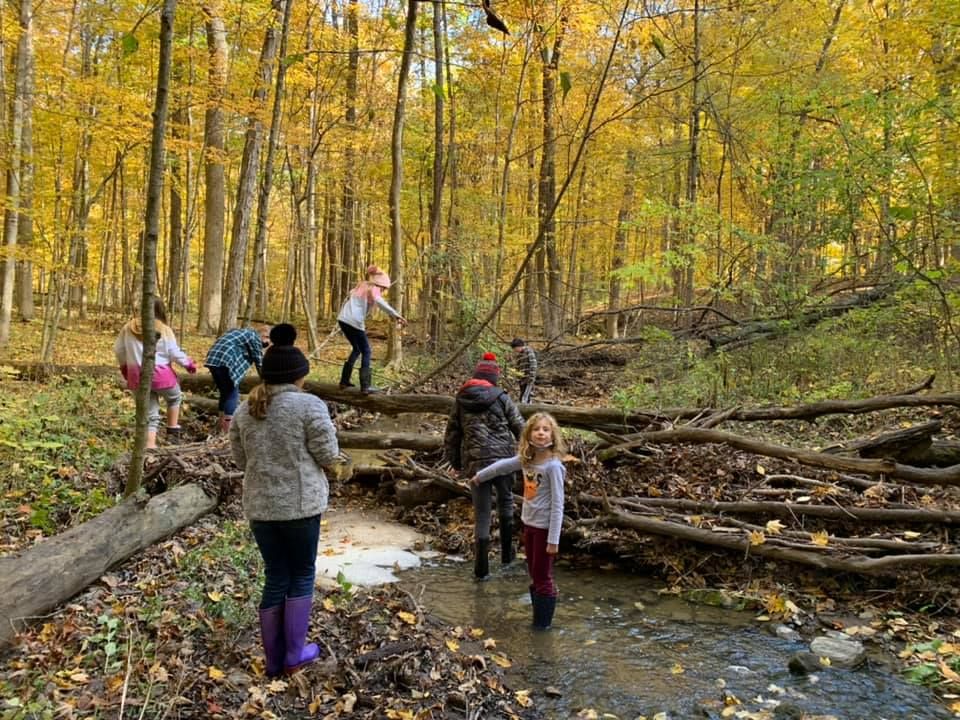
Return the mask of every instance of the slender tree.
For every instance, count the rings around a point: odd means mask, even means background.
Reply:
[[[136,393],[136,435],[124,494],[128,497],[140,489],[143,476],[143,465],[147,435],[147,418],[151,380],[155,366],[156,339],[155,335],[154,300],[156,289],[156,260],[163,186],[164,162],[164,146],[172,57],[174,24],[177,0],[164,0],[160,18],[159,53],[156,94],[155,98],[146,202],[141,303],[141,324],[143,331],[143,361],[140,384]]]
[[[391,269],[397,290],[395,296],[396,308],[402,315],[405,311],[403,294],[404,286],[403,240],[401,213],[401,191],[403,183],[403,136],[406,113],[407,86],[416,38],[416,28],[418,0],[407,0],[407,9],[404,30],[404,43],[399,72],[396,103],[395,102],[391,139],[391,176],[389,198],[391,244]],[[402,350],[401,335],[395,324],[391,322],[387,358],[388,363],[398,365],[402,363]]]
[[[31,0],[20,0],[19,13],[19,29],[20,35],[16,51],[14,91],[11,101],[11,109],[9,127],[9,161],[6,176],[6,206],[4,224],[4,243],[7,253],[3,264],[2,293],[0,300],[0,346],[5,346],[9,340],[13,306],[16,259],[15,251],[18,239],[18,227],[21,209],[21,190],[23,167],[23,133],[26,114],[31,113],[29,89],[29,71],[32,53],[32,27],[33,13]]]

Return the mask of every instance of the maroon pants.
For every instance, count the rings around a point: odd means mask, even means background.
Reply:
[[[541,596],[556,597],[558,593],[553,576],[553,555],[546,553],[548,530],[524,525],[523,538],[528,570],[532,583],[533,592]]]

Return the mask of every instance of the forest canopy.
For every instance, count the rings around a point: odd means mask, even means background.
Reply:
[[[158,290],[173,312],[186,312],[201,332],[212,333],[252,317],[330,318],[367,263],[378,262],[400,279],[395,303],[439,343],[497,304],[532,248],[521,283],[503,307],[510,319],[541,327],[546,338],[568,330],[584,312],[653,301],[673,306],[729,303],[749,314],[795,312],[811,297],[917,272],[933,282],[957,255],[960,202],[956,9],[950,0],[682,2],[496,2],[492,7],[510,34],[487,25],[482,7],[468,3],[390,3],[202,0],[177,6],[158,258]],[[136,307],[158,53],[158,6],[121,0],[21,1],[6,4],[0,20],[6,221],[4,227],[5,272],[0,341],[7,339],[11,314],[29,319],[40,301],[80,315],[105,310],[129,313]],[[616,312],[605,320],[608,335],[620,333]],[[394,220],[390,188],[400,178]]]

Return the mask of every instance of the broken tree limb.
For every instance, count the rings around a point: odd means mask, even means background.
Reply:
[[[724,335],[706,336],[711,350],[738,348],[758,340],[782,336],[800,329],[814,325],[827,318],[839,316],[859,307],[866,307],[887,297],[896,288],[894,284],[873,287],[863,292],[854,293],[834,303],[812,308],[794,317],[763,319],[740,323],[735,329]]]
[[[867,436],[840,443],[823,448],[822,452],[832,454],[858,452],[861,457],[887,457],[895,459],[907,451],[918,446],[929,446],[933,435],[941,431],[942,423],[938,420],[933,420],[906,428],[901,428]]]
[[[88,521],[30,547],[15,555],[0,558],[0,575],[4,580],[4,591],[0,595],[0,646],[8,643],[27,622],[49,611],[82,590],[113,566],[163,538],[190,524],[217,506],[217,499],[208,495],[196,484],[184,484],[148,499],[142,493],[132,496]]]
[[[749,537],[742,535],[733,536],[670,521],[635,515],[609,507],[595,520],[600,524],[632,529],[649,534],[661,535],[742,552],[746,556],[752,555],[802,564],[830,570],[863,574],[878,574],[918,567],[960,566],[960,554],[930,554],[883,556],[874,558],[854,557],[841,558],[816,552],[793,548],[751,544]]]
[[[776,502],[743,502],[701,501],[681,499],[647,498],[609,498],[610,503],[638,509],[660,508],[680,510],[699,513],[728,513],[751,514],[792,518],[798,516],[805,516],[829,519],[855,520],[865,522],[916,523],[925,524],[960,525],[960,512],[932,510],[848,507]],[[605,499],[598,496],[580,493],[577,500],[588,504],[603,505]]]
[[[692,428],[677,428],[679,429],[640,433],[632,436],[630,442],[601,450],[598,454],[601,460],[611,460],[626,452],[633,452],[636,447],[646,444],[713,443],[723,444],[760,455],[788,460],[809,466],[897,479],[927,485],[960,485],[960,465],[937,469],[918,468],[883,459],[869,459],[853,458],[768,443],[717,430]]]

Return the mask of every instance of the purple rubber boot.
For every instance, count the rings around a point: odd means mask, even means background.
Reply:
[[[317,645],[313,643],[306,643],[306,637],[309,626],[312,603],[312,595],[286,599],[283,620],[285,647],[284,665],[286,674],[291,674],[308,664],[317,660],[321,654]]]

